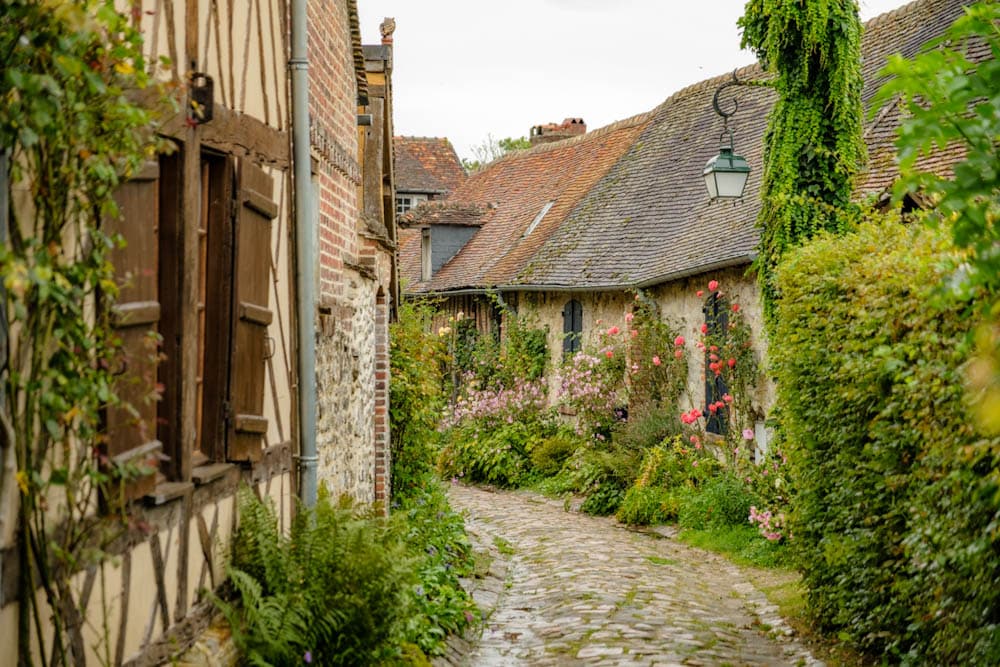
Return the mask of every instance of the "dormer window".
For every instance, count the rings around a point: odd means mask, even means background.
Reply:
[[[555,201],[549,201],[543,206],[541,210],[533,220],[523,234],[522,238],[525,238],[532,233],[539,224],[550,209],[551,209]]]

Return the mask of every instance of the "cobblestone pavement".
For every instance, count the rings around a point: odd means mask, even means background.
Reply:
[[[627,530],[609,518],[598,518],[564,511],[561,502],[522,492],[495,492],[455,485],[449,490],[453,508],[467,512],[467,527],[478,542],[493,542],[494,550],[506,555],[505,582],[476,600],[489,615],[480,642],[462,662],[469,665],[821,665],[791,633],[772,605],[742,575],[738,568],[720,557],[671,540]]]

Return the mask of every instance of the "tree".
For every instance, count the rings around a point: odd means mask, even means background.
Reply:
[[[762,237],[756,267],[766,319],[772,321],[777,286],[773,282],[773,272],[783,253],[821,231],[844,232],[850,217],[853,181],[866,156],[862,135],[860,40],[862,30],[856,0],[750,0],[739,23],[743,30],[742,46],[752,48],[765,66],[777,76],[771,83],[778,94],[765,137],[762,206],[758,220]]]
[[[462,164],[469,173],[477,171],[490,163],[511,152],[532,147],[530,141],[525,137],[496,139],[489,133],[485,141],[472,147],[473,158],[462,158]]]

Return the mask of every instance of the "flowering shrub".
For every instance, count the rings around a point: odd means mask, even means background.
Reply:
[[[606,346],[600,356],[581,351],[570,357],[560,370],[559,387],[556,398],[559,405],[570,410],[577,417],[576,428],[579,434],[606,433],[616,420],[614,413],[615,408],[623,403],[619,399],[623,378],[617,374],[622,366],[615,363],[614,347]]]
[[[706,430],[723,435],[730,450],[742,446],[742,439],[752,439],[755,414],[752,396],[762,380],[752,346],[751,331],[741,306],[722,291],[719,281],[713,279],[708,282],[708,296],[704,290],[697,290],[697,297],[706,299],[705,308],[708,321],[700,326],[701,337],[693,344],[703,357],[706,386],[712,389],[705,405],[693,408],[680,414],[680,421],[687,426],[699,426]],[[679,349],[686,343],[682,336],[674,343]]]
[[[493,388],[477,389],[469,383],[464,395],[459,398],[441,423],[442,427],[446,429],[467,424],[475,424],[476,429],[489,429],[504,424],[511,424],[515,421],[537,421],[543,418],[547,409],[546,386],[543,380],[529,381],[517,380],[511,388]]]
[[[786,537],[785,514],[781,513],[774,515],[769,511],[758,511],[755,506],[751,506],[750,509],[749,521],[751,525],[757,526],[762,536],[772,542],[776,542],[780,541]]]

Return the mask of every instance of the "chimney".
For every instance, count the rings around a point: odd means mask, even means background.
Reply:
[[[533,126],[530,131],[529,141],[533,146],[543,143],[548,143],[558,141],[576,136],[582,135],[586,133],[586,124],[582,118],[567,118],[560,124],[553,123],[542,125]]]

